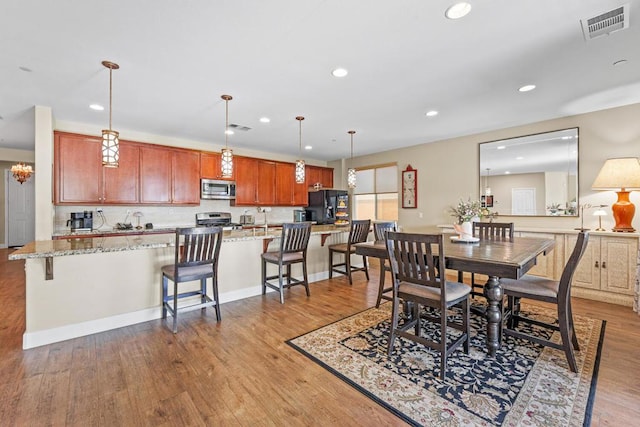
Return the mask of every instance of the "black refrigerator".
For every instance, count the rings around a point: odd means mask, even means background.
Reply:
[[[309,191],[308,198],[309,205],[305,209],[307,213],[307,220],[317,222],[317,224],[328,224],[345,225],[349,224],[349,202],[348,192],[343,190],[319,190],[317,191]]]

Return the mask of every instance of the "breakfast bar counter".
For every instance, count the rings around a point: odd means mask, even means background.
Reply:
[[[164,234],[152,234],[87,238],[77,237],[31,242],[8,256],[12,260],[25,260],[26,296],[26,329],[22,339],[24,349],[161,318],[161,266],[174,263],[175,233],[169,232]],[[261,294],[261,254],[265,249],[276,250],[282,230],[275,228],[266,230],[237,230],[225,231],[219,259],[218,277],[221,304]],[[310,283],[328,278],[328,244],[345,242],[349,231],[348,227],[314,225],[308,247],[307,264]],[[301,276],[301,271],[294,266],[293,276]],[[224,322],[224,304],[222,312]],[[274,297],[268,294],[265,298]]]

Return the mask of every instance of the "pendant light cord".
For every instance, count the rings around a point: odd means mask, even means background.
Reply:
[[[112,72],[113,70],[110,66],[109,71],[110,75],[109,94],[109,129],[111,132],[112,128]]]

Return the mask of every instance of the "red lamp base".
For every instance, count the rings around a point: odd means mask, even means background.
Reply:
[[[618,199],[612,206],[613,216],[616,224],[612,230],[616,232],[634,232],[635,230],[631,224],[635,211],[635,206],[629,201],[629,191],[617,191]]]

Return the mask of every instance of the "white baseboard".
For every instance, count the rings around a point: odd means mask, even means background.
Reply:
[[[129,313],[117,315],[99,319],[29,333],[25,332],[23,335],[23,349],[28,349],[110,330],[143,322],[160,319],[162,313],[161,306],[151,308]],[[262,293],[262,286],[256,286],[220,294],[220,304],[239,300],[259,295]],[[328,272],[320,272],[308,276],[310,283],[328,278]],[[276,292],[268,288],[266,292]]]

